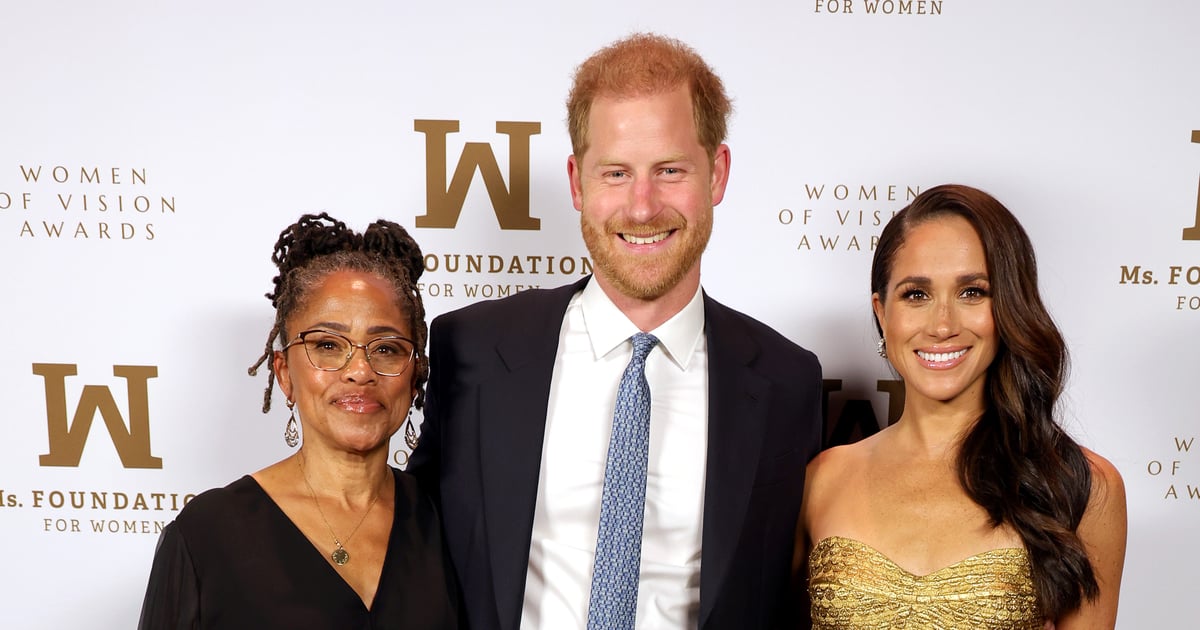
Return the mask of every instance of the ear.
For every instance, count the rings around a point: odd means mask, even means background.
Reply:
[[[714,154],[712,169],[712,176],[710,186],[710,192],[713,206],[718,205],[722,201],[727,185],[731,161],[731,156],[729,148],[726,144],[722,143],[717,149]]]
[[[878,321],[879,326],[882,330],[886,330],[886,322],[884,312],[883,302],[878,293],[872,293],[872,308],[877,321]]]
[[[567,160],[567,167],[569,182],[573,205],[577,211],[581,211],[583,207],[583,195],[581,179],[581,165],[573,153]]]
[[[293,385],[290,378],[290,372],[284,351],[275,350],[273,357],[273,365],[276,376],[276,381],[279,388],[287,400],[294,401],[292,394],[293,389]]]

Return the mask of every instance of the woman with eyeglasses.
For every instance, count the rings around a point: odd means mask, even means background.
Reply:
[[[424,268],[419,246],[401,226],[380,219],[359,234],[324,213],[304,216],[281,233],[272,258],[280,271],[268,296],[277,312],[265,351],[249,372],[266,362],[270,370],[262,411],[268,412],[275,379],[292,412],[283,430],[285,441],[299,451],[281,461],[193,499],[165,529],[156,552],[139,628],[176,628],[457,628],[457,586],[443,545],[435,505],[411,476],[388,465],[389,439],[406,424],[411,408],[421,408],[428,371],[424,309],[416,283]]]

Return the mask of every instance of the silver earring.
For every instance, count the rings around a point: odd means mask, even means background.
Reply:
[[[886,345],[886,340],[881,338],[877,343],[877,352],[881,358],[887,358]]]
[[[294,402],[289,399],[286,404],[291,414],[285,426],[284,437],[285,442],[288,446],[293,448],[297,446],[299,442],[299,433],[297,427],[297,423],[295,419]]]
[[[412,416],[413,408],[411,405],[408,415],[408,417],[405,428],[405,443],[411,450],[415,450],[419,443],[419,437],[415,431],[412,422]]]

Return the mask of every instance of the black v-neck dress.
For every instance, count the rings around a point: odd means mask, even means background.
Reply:
[[[156,551],[138,629],[287,629],[291,630],[438,629],[458,627],[458,597],[452,566],[446,553],[435,506],[411,475],[395,469],[395,513],[378,589],[370,609],[250,475],[225,486],[197,495],[163,531]]]

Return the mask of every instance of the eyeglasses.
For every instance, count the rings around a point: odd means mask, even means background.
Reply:
[[[401,336],[387,336],[376,338],[364,344],[356,344],[343,335],[334,332],[318,329],[299,332],[295,340],[283,347],[284,351],[298,344],[302,344],[310,363],[317,369],[325,371],[339,371],[349,366],[355,348],[363,349],[367,362],[375,373],[381,376],[398,376],[407,370],[415,355],[415,349],[413,341]]]

